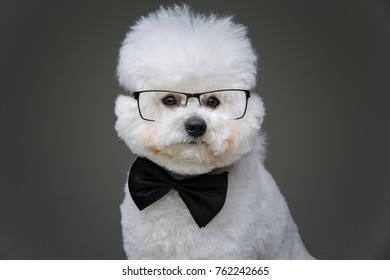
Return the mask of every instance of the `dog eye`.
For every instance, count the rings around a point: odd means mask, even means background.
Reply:
[[[207,106],[212,108],[216,108],[220,103],[220,102],[217,98],[213,97],[209,97],[211,98],[208,98],[207,102]]]
[[[177,102],[174,96],[167,96],[162,99],[163,104],[167,105],[168,106],[173,106],[177,104]]]

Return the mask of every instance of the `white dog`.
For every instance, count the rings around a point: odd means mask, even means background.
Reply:
[[[312,259],[305,248],[285,201],[272,177],[265,169],[263,163],[265,157],[264,142],[260,129],[265,114],[261,98],[250,91],[256,84],[256,56],[246,33],[246,28],[233,22],[232,17],[194,14],[187,6],[175,6],[171,8],[161,8],[156,12],[142,18],[131,28],[121,47],[117,72],[120,84],[132,95],[121,95],[117,98],[115,110],[117,115],[116,130],[134,154],[140,156],[133,165],[125,189],[125,199],[121,206],[124,246],[128,259]]]

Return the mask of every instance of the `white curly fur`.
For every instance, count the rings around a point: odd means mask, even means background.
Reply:
[[[191,102],[187,107],[176,110],[162,121],[144,121],[139,114],[136,100],[132,96],[120,95],[115,103],[115,111],[118,118],[115,127],[119,135],[127,144],[134,154],[150,159],[176,176],[189,176],[207,173],[229,172],[227,199],[221,212],[204,228],[198,228],[185,205],[175,191],[171,191],[161,199],[142,211],[138,211],[125,186],[125,200],[121,206],[124,247],[129,259],[284,259],[289,258],[300,259],[311,258],[304,247],[284,199],[270,174],[265,170],[263,163],[265,155],[264,142],[260,130],[265,112],[261,98],[252,93],[245,116],[238,120],[231,120],[223,113],[211,112]],[[129,92],[142,90],[157,89],[193,92],[232,88],[253,89],[256,83],[256,55],[247,36],[246,28],[234,22],[232,17],[219,17],[215,15],[200,15],[192,12],[186,5],[160,9],[140,19],[129,31],[120,50],[117,73],[120,84]],[[196,144],[190,142],[183,123],[192,115],[204,119],[207,124],[207,131]]]

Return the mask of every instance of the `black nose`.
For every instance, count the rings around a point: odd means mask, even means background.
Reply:
[[[207,126],[206,122],[202,119],[198,117],[190,117],[185,123],[185,128],[188,134],[191,136],[195,137],[199,137],[203,135],[206,131],[207,130]]]

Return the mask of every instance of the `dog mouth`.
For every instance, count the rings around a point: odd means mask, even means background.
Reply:
[[[201,139],[190,139],[186,141],[183,143],[185,144],[195,145],[206,144],[206,141],[205,141]]]
[[[195,145],[199,145],[204,143],[205,142],[197,141],[190,141],[186,142],[186,144]]]

